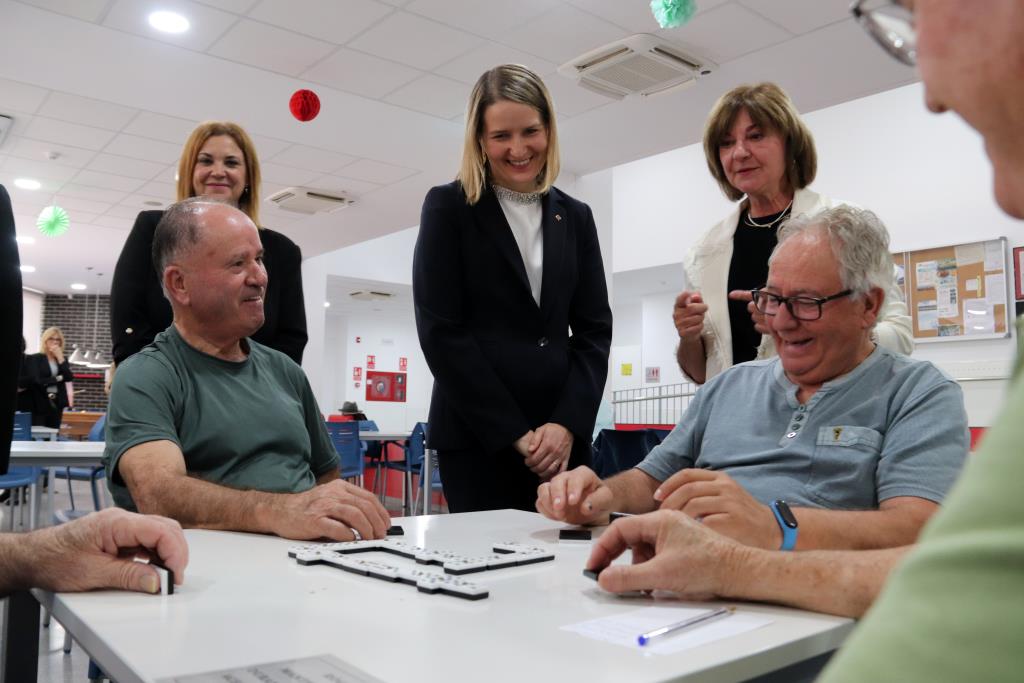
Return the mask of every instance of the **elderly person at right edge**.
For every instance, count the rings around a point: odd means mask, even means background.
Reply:
[[[611,590],[666,589],[696,598],[716,596],[778,602],[821,611],[858,616],[866,610],[891,574],[879,599],[820,678],[825,683],[872,681],[1018,681],[1024,668],[1024,570],[1024,497],[1019,494],[1024,475],[1024,387],[1020,347],[1018,361],[1002,412],[945,503],[921,535],[917,547],[875,551],[787,553],[743,548],[680,514],[668,511],[616,521],[600,538],[588,563],[591,568],[603,567],[627,547],[633,548],[634,567],[616,566],[600,573],[600,585]],[[981,3],[923,0],[884,3],[868,9],[858,0],[851,10],[888,52],[907,64],[919,63],[928,106],[933,112],[955,111],[982,135],[992,165],[996,200],[1003,211],[1016,218],[1024,218],[1024,136],[1019,132],[1024,106],[1021,75],[1024,71],[1024,4],[1017,0],[991,0]],[[1024,337],[1024,322],[1018,319],[1018,342]],[[915,163],[934,163],[924,157]]]
[[[778,226],[789,216],[810,215],[841,203],[806,188],[816,176],[817,158],[813,138],[786,93],[774,83],[735,87],[720,98],[710,113],[704,132],[704,149],[709,170],[729,200],[742,200],[728,218],[713,226],[684,257],[684,291],[677,296],[672,315],[680,339],[676,358],[683,372],[699,385],[734,364],[775,355],[776,351],[764,317],[752,306],[750,290],[763,286],[768,271],[767,259],[776,243]],[[909,355],[913,348],[912,332],[901,290],[894,285],[888,289],[873,339],[890,350]]]

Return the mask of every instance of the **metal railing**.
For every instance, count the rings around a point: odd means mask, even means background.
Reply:
[[[613,400],[614,423],[619,424],[676,424],[688,406],[697,389],[697,385],[690,383],[673,384],[614,391]]]

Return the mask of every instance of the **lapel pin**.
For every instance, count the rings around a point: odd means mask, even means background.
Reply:
[[[560,221],[562,220],[561,215],[557,214],[556,213],[554,217],[556,221]]]

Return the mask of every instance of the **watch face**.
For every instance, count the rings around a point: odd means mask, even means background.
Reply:
[[[784,523],[788,528],[796,529],[798,526],[796,519],[788,505],[784,500],[777,500],[773,503]]]

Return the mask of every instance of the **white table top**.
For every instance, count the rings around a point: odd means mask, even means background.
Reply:
[[[12,465],[49,467],[60,466],[95,465],[100,463],[105,446],[104,442],[88,441],[12,441],[11,446],[11,452],[10,461]]]
[[[371,431],[360,431],[359,436],[360,440],[373,441],[400,441],[409,439],[411,435],[411,431],[395,432]]]
[[[469,575],[465,577],[489,587],[490,598],[476,602],[419,593],[412,586],[393,584],[323,566],[300,567],[285,552],[295,541],[241,533],[188,530],[191,559],[184,584],[171,596],[151,596],[121,592],[37,595],[108,674],[124,683],[329,653],[385,681],[521,681],[572,680],[630,682],[678,680],[707,681],[743,680],[836,649],[852,628],[852,620],[763,605],[740,605],[741,610],[771,616],[772,625],[673,655],[654,655],[592,640],[560,629],[564,625],[638,609],[648,601],[610,596],[580,574],[591,544],[557,542],[557,524],[532,513],[506,510],[490,512],[396,519],[404,527],[406,542],[473,555],[488,553],[493,542],[516,541],[551,547],[556,561]],[[365,555],[391,563],[412,562],[392,555]]]

